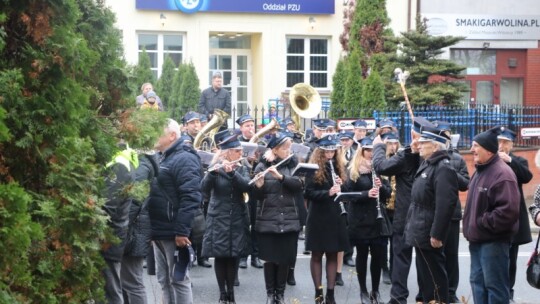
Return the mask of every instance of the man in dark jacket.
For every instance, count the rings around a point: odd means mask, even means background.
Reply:
[[[223,88],[223,80],[221,72],[214,72],[212,79],[212,86],[202,91],[198,107],[198,113],[206,115],[210,120],[214,114],[215,108],[223,111],[230,115],[231,115],[231,95],[229,91]],[[225,130],[227,127],[227,122],[225,121],[220,130]]]
[[[512,239],[510,250],[510,266],[509,270],[510,280],[510,299],[513,299],[514,292],[513,287],[515,283],[516,273],[516,265],[519,248],[519,245],[528,243],[532,241],[530,226],[528,218],[527,209],[523,193],[522,185],[530,182],[533,176],[532,172],[528,169],[528,163],[525,158],[515,155],[511,152],[513,148],[513,142],[516,136],[515,132],[505,128],[498,137],[499,147],[499,156],[503,161],[507,163],[515,174],[517,179],[518,186],[520,193],[520,202],[519,225],[518,232]]]
[[[510,243],[519,226],[519,209],[520,197],[517,179],[511,168],[498,156],[498,142],[497,137],[501,132],[501,128],[494,128],[477,135],[473,138],[471,150],[475,164],[477,170],[471,178],[463,220],[463,234],[468,241],[471,258],[470,280],[472,288],[474,303],[509,303],[510,299],[509,258]]]
[[[108,303],[122,303],[123,299],[122,292],[121,277],[121,264],[127,237],[129,218],[129,212],[131,204],[131,198],[127,196],[126,188],[135,181],[135,170],[138,165],[138,160],[136,152],[132,149],[126,148],[115,155],[112,161],[107,164],[108,175],[105,180],[106,184],[106,194],[107,200],[103,208],[109,217],[108,225],[113,229],[115,234],[121,241],[117,244],[108,244],[102,251],[102,255],[108,267],[103,270],[105,281],[105,296]]]
[[[411,202],[411,191],[415,174],[420,164],[420,159],[417,149],[417,139],[420,135],[423,127],[432,124],[422,117],[416,117],[413,126],[413,141],[410,146],[406,147],[391,157],[386,158],[386,146],[378,135],[374,141],[373,159],[372,163],[375,170],[378,175],[391,176],[395,176],[396,184],[396,198],[393,224],[392,247],[392,252],[393,256],[392,261],[391,277],[392,285],[390,294],[391,298],[390,303],[407,303],[409,292],[407,286],[408,277],[412,260],[412,247],[405,243],[404,232],[407,213]]]
[[[159,175],[151,185],[150,198],[148,205],[152,228],[152,238],[156,247],[157,276],[162,287],[164,303],[192,303],[192,297],[191,284],[187,270],[184,281],[177,281],[173,279],[175,259],[174,253],[177,247],[186,247],[191,245],[189,238],[194,215],[202,200],[200,188],[201,174],[201,165],[200,160],[194,149],[180,141],[180,129],[177,122],[171,119],[154,148],[159,152]]]

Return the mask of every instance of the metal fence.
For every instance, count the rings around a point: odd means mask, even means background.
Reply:
[[[472,107],[458,107],[432,106],[414,107],[413,112],[416,117],[423,117],[431,121],[440,120],[450,122],[452,126],[452,133],[461,134],[458,149],[469,149],[475,135],[495,126],[506,126],[518,134],[515,146],[519,147],[540,146],[540,139],[536,137],[525,140],[520,134],[522,128],[540,128],[540,105],[525,106],[519,105],[491,105],[477,104]],[[233,108],[229,126],[234,129],[239,128],[235,122],[238,117],[248,113],[254,117],[257,129],[267,124],[273,117],[279,122],[285,118],[290,117],[291,110],[289,104],[283,103],[277,103],[276,112],[271,111],[266,107],[260,107],[237,109]],[[405,107],[400,108],[391,108],[374,110],[371,117],[362,117],[373,119],[377,122],[386,118],[394,121],[398,130],[401,142],[407,144],[411,139],[411,119]],[[317,118],[332,118],[336,120],[354,117],[336,117],[331,114],[328,100],[323,100],[323,107]],[[301,119],[300,131],[313,127],[312,119]],[[334,113],[344,113],[343,109],[333,109]]]

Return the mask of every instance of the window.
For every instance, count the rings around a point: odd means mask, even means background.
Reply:
[[[451,60],[456,63],[465,66],[466,68],[463,73],[467,75],[496,75],[496,51],[492,50],[452,49],[451,52]]]
[[[308,83],[315,88],[328,88],[328,39],[318,38],[287,38],[287,87],[291,87],[300,82]]]
[[[138,35],[138,47],[139,57],[142,53],[144,48],[150,58],[151,68],[156,78],[160,77],[162,66],[167,55],[168,57],[169,55],[177,67],[183,61],[183,52],[184,36],[181,34],[150,34],[142,33]]]

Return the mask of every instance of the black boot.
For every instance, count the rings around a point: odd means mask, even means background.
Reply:
[[[295,277],[294,272],[294,268],[289,268],[289,270],[287,280],[287,284],[292,286],[296,285]]]
[[[335,284],[338,286],[344,286],[344,282],[342,278],[342,273],[338,272],[337,272],[336,276],[336,280]]]
[[[361,297],[361,304],[371,304],[371,300],[369,295],[367,291],[365,292],[361,292],[360,299]]]
[[[277,270],[276,264],[269,262],[265,262],[263,265],[264,277],[265,281],[265,285],[267,293],[267,297],[266,304],[274,304],[275,298],[275,288],[276,272],[276,268]]]
[[[323,290],[322,288],[317,288],[315,294],[315,304],[322,304],[324,303],[324,299]]]
[[[327,293],[325,299],[325,304],[336,304],[336,302],[334,296],[334,290],[332,289],[327,289]]]
[[[236,304],[235,300],[234,291],[235,290],[231,290],[227,292],[227,294],[228,304]]]
[[[221,292],[220,295],[219,302],[217,303],[222,304],[227,304],[229,303],[228,299],[228,295],[227,292]]]
[[[285,265],[279,264],[277,266],[276,287],[276,291],[275,304],[285,304],[284,294],[287,282],[288,273],[289,269],[289,265]]]
[[[370,295],[371,302],[372,304],[376,304],[383,303],[381,299],[379,291],[372,291]]]

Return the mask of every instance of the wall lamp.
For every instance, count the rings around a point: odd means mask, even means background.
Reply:
[[[309,18],[309,22],[311,29],[315,29],[314,28],[316,24],[316,20],[315,17],[311,16]]]
[[[161,13],[160,16],[160,20],[163,28],[165,26],[166,20],[167,19],[164,13]]]
[[[483,44],[483,48],[486,49],[490,47],[490,42],[484,42]]]

